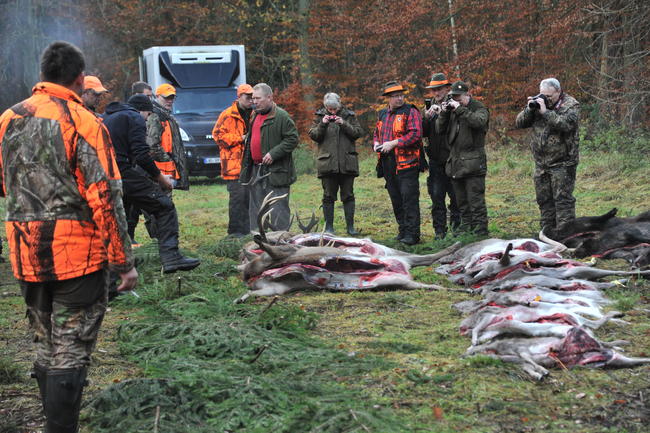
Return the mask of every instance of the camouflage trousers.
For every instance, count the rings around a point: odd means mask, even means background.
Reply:
[[[541,213],[540,226],[547,230],[547,234],[552,236],[554,231],[563,224],[575,219],[575,200],[573,193],[576,177],[576,165],[565,167],[558,167],[547,169],[536,168],[534,176],[534,181],[536,193],[536,199]]]
[[[108,271],[102,270],[84,276],[66,280],[37,283],[20,281],[20,285],[27,307],[27,311],[36,351],[35,364],[46,370],[61,369],[74,369],[89,366],[90,359],[105,312],[107,303]]]

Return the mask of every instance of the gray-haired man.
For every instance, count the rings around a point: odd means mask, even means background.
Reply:
[[[553,77],[540,81],[540,95],[528,98],[526,107],[516,117],[516,128],[534,128],[531,137],[531,148],[535,163],[534,181],[537,201],[541,215],[541,228],[551,237],[561,237],[562,226],[575,218],[575,199],[573,195],[576,176],[576,170],[579,159],[579,104],[577,100],[563,92],[559,81]]]
[[[249,186],[249,214],[251,231],[258,231],[257,220],[257,215],[263,199],[269,192],[273,192],[273,198],[286,194],[285,198],[276,202],[272,207],[271,220],[274,230],[287,230],[290,223],[289,197],[290,185],[294,183],[297,177],[295,171],[292,153],[298,144],[298,133],[295,125],[288,113],[273,102],[273,90],[265,83],[259,83],[253,87],[253,96],[254,112],[250,121],[250,132],[246,139],[240,175],[240,181]]]
[[[318,176],[321,180],[323,191],[322,205],[325,221],[325,231],[333,233],[334,206],[339,190],[344,209],[347,233],[353,236],[360,235],[354,227],[355,199],[353,191],[354,178],[359,175],[359,168],[355,141],[364,133],[354,112],[349,110],[341,104],[340,97],[335,93],[327,93],[323,100],[323,107],[316,111],[314,120],[308,134],[318,145],[317,166]]]

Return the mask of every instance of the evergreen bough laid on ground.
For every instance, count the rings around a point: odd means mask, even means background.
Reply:
[[[160,292],[141,294],[147,306],[139,320],[121,325],[119,336],[122,352],[143,367],[147,377],[117,383],[104,390],[89,403],[88,421],[93,432],[131,432],[152,431],[180,433],[185,432],[394,432],[407,431],[402,421],[389,410],[381,408],[364,396],[362,386],[371,385],[368,373],[376,369],[387,369],[391,367],[384,359],[369,357],[362,358],[328,347],[321,341],[309,336],[306,331],[315,325],[315,316],[296,307],[277,304],[268,309],[252,305],[232,305],[233,294],[226,287],[224,291],[201,290],[174,300],[163,300]],[[346,384],[352,377],[355,385]]]

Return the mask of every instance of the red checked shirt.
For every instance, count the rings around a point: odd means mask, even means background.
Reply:
[[[398,147],[411,147],[422,139],[422,121],[420,113],[415,107],[411,107],[406,127],[406,133],[398,139]],[[393,124],[395,119],[395,112],[389,108],[383,121],[381,130],[375,129],[373,136],[375,142],[383,143],[395,139],[393,128]]]

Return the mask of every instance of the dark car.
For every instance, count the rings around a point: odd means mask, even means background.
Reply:
[[[177,97],[174,103],[173,111],[181,129],[181,133],[186,152],[189,176],[200,176],[217,177],[220,173],[220,164],[219,149],[212,137],[212,130],[220,113],[229,106],[236,98],[236,90],[232,88],[196,88],[186,89],[177,87]]]

